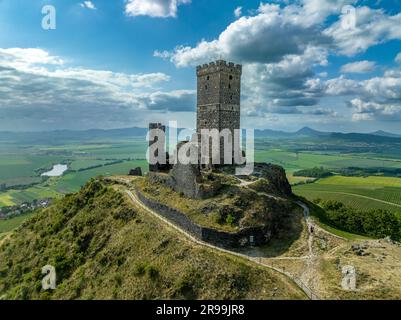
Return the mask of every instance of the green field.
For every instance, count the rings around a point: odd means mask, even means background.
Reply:
[[[0,193],[0,207],[16,205],[25,202],[30,202],[35,199],[51,198],[58,197],[65,193],[76,191],[90,178],[100,175],[110,175],[127,174],[132,167],[141,166],[145,171],[146,167],[145,159],[147,141],[143,138],[133,137],[121,139],[92,139],[78,143],[74,142],[55,142],[49,139],[49,144],[39,144],[34,146],[23,143],[0,143],[0,186],[4,185],[9,189]],[[53,165],[66,162],[70,171],[58,178],[52,178],[44,182],[40,176],[42,172],[49,170]],[[34,184],[28,188],[21,190],[15,187]],[[139,159],[129,161],[126,159]],[[114,164],[117,160],[122,162]],[[96,168],[93,166],[102,166]]]
[[[78,172],[74,172],[68,173],[56,181],[54,188],[58,193],[64,193],[75,192],[91,178],[96,176],[100,176],[123,175],[128,174],[129,170],[133,168],[138,166],[142,167],[143,171],[147,170],[147,164],[145,160],[136,160],[110,165],[84,171]]]
[[[0,220],[0,235],[11,231],[18,227],[26,220],[32,216],[32,212],[31,214],[26,214],[22,215],[9,219],[4,220]]]
[[[292,189],[296,194],[304,197],[310,200],[318,199],[329,200],[336,200],[342,202],[348,206],[363,210],[376,209],[386,209],[393,212],[401,212],[401,178],[381,177],[352,177],[335,176],[322,179],[314,183],[297,186]]]
[[[13,197],[7,192],[5,192],[0,194],[0,207],[5,206],[11,206],[15,204],[14,200],[13,202]]]
[[[145,157],[147,142],[143,137],[116,137],[67,139],[63,142],[49,137],[46,141],[36,145],[20,142],[0,142],[0,185],[5,184],[10,190],[0,192],[0,206],[8,206],[43,198],[60,196],[66,193],[77,191],[89,178],[101,175],[111,175],[126,174],[132,167],[141,166],[145,172],[147,168]],[[255,161],[273,163],[283,166],[286,170],[289,181],[294,184],[311,180],[306,177],[296,177],[292,174],[298,170],[316,167],[322,167],[334,169],[353,166],[364,167],[382,167],[401,168],[401,160],[393,156],[387,158],[380,154],[350,154],[338,152],[312,151],[291,151],[294,146],[299,147],[300,141],[281,141],[276,142],[262,138],[257,138],[255,142]],[[345,178],[334,177],[330,180],[322,180],[316,183],[294,187],[296,192],[309,198],[338,198],[349,204],[366,208],[374,207],[395,210],[400,209],[393,204],[401,204],[399,193],[401,185],[398,180],[393,180],[389,178],[368,179],[358,178]],[[40,177],[40,173],[58,163],[67,163],[70,171],[58,178],[52,178],[44,182]],[[17,186],[32,184],[36,184],[24,190],[11,189]],[[116,161],[124,161],[116,164],[109,164]]]
[[[278,149],[272,149],[264,151],[256,149],[255,154],[255,160],[258,162],[268,162],[280,165],[286,169],[287,173],[291,173],[298,170],[319,167],[338,169],[350,167],[358,167],[363,168],[378,167],[401,168],[401,161],[397,159],[387,159],[379,160],[373,157],[369,158],[365,155],[333,154],[328,154],[312,152],[294,152]]]

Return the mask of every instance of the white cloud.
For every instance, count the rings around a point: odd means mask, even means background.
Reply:
[[[173,51],[155,51],[154,56],[169,59],[178,67],[194,66],[223,57],[227,60],[243,63],[243,114],[278,113],[282,114],[303,113],[297,107],[313,106],[318,103],[317,92],[311,80],[314,76],[313,67],[318,65],[323,66],[327,65],[328,47],[329,39],[321,35],[319,29],[312,25],[300,16],[304,10],[298,6],[287,6],[285,10],[274,4],[261,4],[255,16],[244,16],[229,25],[220,35],[217,39],[210,41],[203,40],[194,47],[182,46],[178,47]],[[323,112],[314,112],[316,116]]]
[[[255,16],[242,17],[229,25],[220,35],[217,39],[210,41],[202,40],[196,47],[180,46],[170,53],[170,58],[173,63],[179,67],[192,66],[221,57],[239,62],[260,63],[267,63],[278,62],[283,59],[286,55],[303,54],[306,48],[315,45],[324,45],[329,43],[330,39],[322,35],[316,27],[306,23],[304,19],[300,15],[301,9],[296,6],[287,6],[293,9],[280,9],[279,5],[262,4],[259,10],[260,13]]]
[[[128,0],[125,9],[126,14],[130,16],[146,16],[163,18],[172,17],[176,17],[177,15],[178,6],[183,4],[187,4],[191,2],[191,0]]]
[[[341,72],[344,73],[358,73],[360,74],[372,72],[376,67],[376,63],[372,61],[369,61],[366,60],[362,61],[354,62],[346,64],[341,67]]]
[[[240,7],[238,7],[234,10],[234,14],[236,18],[238,18],[242,16],[242,7],[238,6]]]
[[[62,65],[64,61],[60,58],[55,56],[50,56],[49,53],[44,50],[37,48],[0,48],[0,62],[3,66],[15,68],[25,68],[36,65],[37,66],[46,64],[49,65]]]
[[[29,48],[24,49],[20,48],[12,48],[4,49],[0,48],[0,67],[12,68],[18,71],[34,75],[62,79],[73,79],[93,82],[101,85],[118,86],[122,88],[145,88],[152,87],[154,84],[165,81],[169,81],[170,77],[162,73],[140,74],[133,74],[115,73],[110,71],[100,70],[93,70],[81,68],[76,68],[66,67],[62,59],[56,56],[51,56],[46,50]]]
[[[340,76],[342,77],[327,80],[325,83],[321,83],[322,89],[327,95],[336,96],[351,95],[356,94],[357,91],[361,89],[361,84],[358,82],[354,80],[348,79],[343,76]]]
[[[64,128],[84,129],[94,127],[100,127],[132,126],[135,120],[139,126],[150,109],[160,112],[193,110],[195,103],[195,93],[190,90],[163,91],[160,85],[171,78],[163,73],[133,74],[120,73],[104,70],[97,70],[67,66],[60,57],[53,56],[43,49],[21,48],[14,48],[4,49],[0,48],[0,113],[0,128],[10,128],[12,122],[21,126],[20,130],[27,130],[27,125],[31,128],[44,128],[43,123],[51,124],[51,129]]]
[[[353,120],[356,121],[376,120],[387,121],[397,121],[401,120],[401,104],[382,104],[374,102],[366,102],[360,99],[354,99],[350,101],[350,105],[353,107]]]
[[[84,8],[86,8],[92,10],[96,10],[96,7],[92,1],[85,1],[81,3],[80,2],[80,6]]]
[[[149,94],[145,94],[138,97],[138,102],[139,100],[141,106],[149,110],[165,112],[169,111],[176,112],[180,112],[195,111],[196,99],[196,90],[176,90],[169,92],[157,91]]]
[[[352,110],[354,121],[374,120],[385,121],[401,121],[401,69],[389,69],[380,77],[375,77],[365,80],[356,80],[348,79],[343,76],[333,79],[328,80],[324,83],[320,83],[320,88],[325,95],[339,96],[342,97],[348,96],[350,100],[348,103]]]
[[[302,17],[310,23],[315,24],[319,24],[324,22],[329,16],[333,15],[337,15],[341,13],[343,7],[347,5],[351,5],[357,2],[357,0],[302,0],[303,8],[303,12]]]
[[[243,64],[243,101],[242,108],[245,115],[266,117],[272,114],[307,114],[316,116],[337,117],[338,112],[320,106],[320,101],[325,98],[335,101],[336,105],[344,108],[343,100],[359,99],[364,102],[369,101],[383,107],[376,109],[385,111],[369,114],[356,111],[354,119],[378,118],[388,120],[389,109],[397,113],[397,105],[401,104],[398,97],[401,93],[401,88],[398,84],[400,77],[395,70],[385,73],[382,77],[361,81],[348,79],[344,76],[327,80],[328,72],[318,72],[316,66],[327,66],[330,54],[353,56],[363,52],[372,46],[396,39],[401,39],[401,14],[391,15],[384,11],[362,6],[356,8],[356,28],[345,28],[343,23],[346,16],[344,6],[357,4],[358,0],[299,0],[294,2],[284,1],[273,3],[260,3],[258,8],[246,16],[242,16],[228,26],[214,40],[201,40],[195,46],[178,46],[170,51],[155,51],[154,56],[169,60],[178,67],[193,66],[221,58]],[[345,64],[340,70],[344,73],[367,73],[376,69],[376,62],[364,60]],[[401,53],[395,60],[401,62]]]
[[[401,13],[392,16],[388,15],[381,9],[372,9],[366,6],[356,8],[356,24],[355,28],[343,28],[341,19],[334,23],[324,31],[324,34],[333,38],[340,54],[348,56],[353,56],[359,53],[362,53],[372,46],[392,40],[401,40]]]

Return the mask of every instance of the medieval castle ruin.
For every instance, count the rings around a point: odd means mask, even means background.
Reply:
[[[238,185],[231,185],[234,173],[240,165],[237,161],[226,163],[227,158],[236,159],[236,148],[242,153],[241,149],[236,147],[239,141],[240,132],[240,102],[242,66],[220,60],[197,67],[197,129],[190,140],[177,142],[173,155],[169,155],[165,150],[166,138],[166,127],[159,123],[150,123],[149,128],[149,154],[150,158],[149,171],[147,178],[148,185],[160,185],[165,186],[188,198],[202,200],[212,199],[221,193],[227,186],[232,187],[231,192],[232,196],[241,199],[227,209],[232,213],[253,221],[250,225],[246,223],[240,227],[240,231],[231,233],[199,225],[190,219],[186,214],[146,196],[146,190],[136,190],[137,195],[141,201],[164,217],[183,228],[197,238],[223,247],[253,245],[265,243],[271,238],[281,221],[280,215],[287,210],[285,202],[261,196],[256,192],[255,197],[262,201],[264,209],[248,214],[246,202],[250,190],[245,191]],[[255,163],[251,162],[254,170],[250,176],[242,178],[251,182],[262,181],[254,186],[262,189],[267,192],[285,197],[291,197],[292,193],[283,168],[269,164],[261,163]],[[219,150],[217,157],[218,163],[210,162],[206,165],[200,160],[204,155],[204,146]],[[189,153],[195,156],[196,162],[182,162],[177,155]],[[206,152],[208,158],[212,156],[215,161],[215,152]],[[141,175],[139,168],[132,171],[132,175]],[[211,134],[203,133],[213,131],[218,133],[217,139]],[[253,219],[259,216],[263,223],[255,223]],[[203,143],[204,136],[209,140],[207,144]],[[229,134],[219,134],[224,131]]]
[[[209,131],[214,130],[219,134],[223,132],[229,133],[227,142],[223,136],[218,136],[217,147],[219,150],[219,157],[218,162],[221,164],[225,163],[224,154],[226,147],[231,156],[231,163],[234,163],[234,138],[237,133],[239,138],[240,122],[240,107],[241,85],[242,66],[234,63],[228,63],[222,60],[214,62],[197,67],[197,129],[195,135],[198,142],[205,129]],[[164,150],[156,150],[154,156],[158,157],[160,152],[166,155],[165,162],[161,163],[157,162],[149,165],[149,170],[151,178],[159,181],[162,180],[176,191],[184,193],[187,196],[193,198],[202,198],[208,196],[212,196],[219,188],[219,183],[211,181],[206,182],[202,174],[202,166],[199,164],[181,164],[178,160],[172,166],[168,162],[170,155]],[[165,133],[166,127],[159,123],[150,123],[149,128],[150,131],[156,129]],[[208,153],[209,163],[214,163],[212,159],[212,147],[216,148],[216,141],[210,141],[210,149]],[[149,140],[149,146],[158,141],[158,138],[151,136]],[[177,144],[177,150],[189,142],[191,141],[184,141]],[[199,148],[197,153],[200,158]],[[211,164],[206,167],[211,169]]]

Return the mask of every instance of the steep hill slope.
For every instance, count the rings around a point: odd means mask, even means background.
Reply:
[[[305,295],[287,278],[268,269],[256,266],[250,262],[205,248],[188,241],[175,231],[168,228],[159,221],[132,205],[123,193],[99,180],[92,180],[78,193],[67,196],[47,209],[40,212],[24,224],[0,245],[0,297],[6,299],[188,299],[304,299]],[[57,288],[53,291],[43,291],[41,287],[41,268],[48,264],[53,265],[57,272]]]

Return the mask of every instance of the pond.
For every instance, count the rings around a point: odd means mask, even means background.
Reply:
[[[68,165],[58,164],[53,166],[52,170],[49,171],[42,174],[41,175],[41,176],[56,177],[60,176],[68,169]]]

